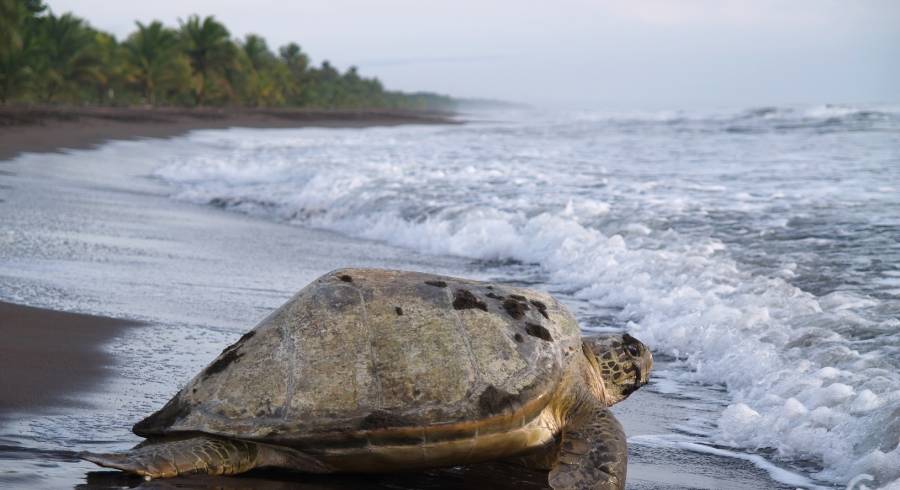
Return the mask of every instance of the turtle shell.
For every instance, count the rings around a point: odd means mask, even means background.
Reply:
[[[493,420],[495,431],[523,423],[541,411],[554,393],[573,354],[581,351],[580,329],[568,310],[545,292],[414,272],[368,269],[340,269],[318,278],[223,352],[161,409],[133,427],[136,434],[147,437],[186,432],[197,432],[297,446],[320,445],[329,441],[338,446],[362,439],[371,443],[374,434],[399,434],[398,429],[427,427],[466,431]]]

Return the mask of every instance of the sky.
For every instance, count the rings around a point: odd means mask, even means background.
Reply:
[[[252,32],[264,36],[272,49],[291,41],[297,42],[316,64],[326,59],[342,70],[355,64],[364,76],[377,76],[388,88],[410,91],[427,90],[460,97],[495,98],[541,106],[625,109],[676,109],[742,107],[793,104],[835,104],[900,103],[900,0],[560,0],[548,1],[514,0],[296,0],[167,0],[112,2],[105,0],[45,0],[55,13],[71,11],[121,39],[134,30],[134,21],[160,20],[173,26],[190,14],[212,15],[226,24],[236,39]]]

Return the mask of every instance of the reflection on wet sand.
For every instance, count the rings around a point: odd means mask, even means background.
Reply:
[[[548,489],[546,472],[535,471],[504,463],[491,463],[462,467],[457,467],[417,472],[379,475],[311,475],[287,472],[263,471],[253,471],[245,475],[225,477],[218,477],[202,475],[146,481],[137,476],[115,471],[100,471],[87,473],[87,483],[75,487],[81,489],[139,488],[144,489],[195,489],[244,490],[248,489],[267,490],[293,489],[300,490],[347,490],[363,488],[379,490],[411,490],[488,488],[495,489]]]

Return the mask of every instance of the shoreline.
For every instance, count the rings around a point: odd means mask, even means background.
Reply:
[[[33,152],[58,152],[64,149],[81,149],[92,148],[111,140],[126,140],[144,138],[169,138],[200,129],[223,129],[233,127],[264,128],[289,128],[312,127],[351,128],[413,124],[461,124],[451,113],[394,109],[362,109],[358,110],[338,109],[248,108],[87,107],[45,106],[0,106],[0,161],[12,159],[22,153]]]
[[[33,413],[79,405],[78,395],[90,390],[113,373],[114,356],[102,349],[105,343],[128,328],[141,325],[141,322],[39,308],[0,301],[0,333],[4,341],[0,344],[0,424],[17,412]]]

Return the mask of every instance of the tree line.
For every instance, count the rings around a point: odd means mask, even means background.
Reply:
[[[122,106],[139,105],[358,108],[451,109],[455,102],[449,97],[428,93],[405,93],[386,90],[378,79],[362,77],[354,66],[342,73],[327,61],[312,67],[309,58],[295,42],[272,51],[263,37],[251,33],[240,39],[233,39],[229,30],[212,16],[202,17],[194,15],[180,21],[176,29],[157,21],[136,23],[136,30],[120,42],[111,34],[93,28],[84,20],[70,13],[56,15],[40,0],[0,0],[0,103],[66,104]]]

